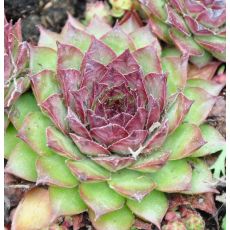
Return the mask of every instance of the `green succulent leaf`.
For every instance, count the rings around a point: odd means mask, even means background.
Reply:
[[[91,210],[92,209],[95,215],[95,219],[97,219],[101,216],[110,212],[121,209],[124,205],[125,201],[125,198],[124,198],[111,189],[106,182],[100,182],[98,183],[81,183],[79,188],[80,190],[80,194],[82,198],[88,206]]]
[[[161,222],[168,208],[168,201],[166,196],[164,193],[157,191],[153,191],[150,193],[140,201],[131,200],[127,200],[127,205],[134,214],[146,221],[148,221],[154,224],[160,229]]]
[[[110,172],[100,166],[91,160],[89,159],[81,159],[83,160],[74,161],[68,160],[67,163],[68,168],[72,171],[72,173],[78,177],[80,181],[104,181],[109,179],[110,177]]]
[[[184,158],[189,156],[193,153],[192,152],[204,145],[205,143],[200,130],[197,126],[192,124],[184,123],[179,126],[173,133],[168,136],[164,143],[162,147],[165,151],[171,151],[171,153],[169,157],[170,160],[176,160]]]
[[[4,136],[4,158],[7,159],[8,159],[11,154],[13,149],[14,149],[17,144],[18,142],[19,144],[20,140],[17,136],[16,138],[17,132],[13,125],[11,123],[7,128],[6,132]]]
[[[46,133],[47,143],[48,147],[52,149],[58,154],[64,157],[75,160],[79,160],[84,158],[84,157],[81,153],[77,147],[69,137],[65,135],[57,129],[54,127],[50,126],[46,129]]]
[[[108,181],[109,186],[114,190],[120,194],[126,197],[137,200],[141,200],[156,187],[156,185],[150,177],[146,174],[126,169],[124,169],[112,174],[111,178],[112,179]]]
[[[57,58],[57,54],[56,51],[50,48],[46,47],[38,47],[30,46],[30,69],[32,74],[36,74],[44,70],[48,70],[55,71],[56,69]],[[48,60],[50,61],[47,61]]]
[[[23,123],[26,116],[31,112],[33,112],[40,111],[35,99],[32,93],[31,92],[27,92],[20,96],[20,97],[16,102],[11,108],[9,115],[9,118],[12,123],[17,130],[19,130],[21,127]]]
[[[34,225],[38,229],[45,229],[49,226],[51,218],[51,212],[49,196],[48,190],[47,190],[43,188],[34,188],[26,193],[24,197],[21,200],[15,211],[14,215],[13,216],[11,230],[21,229],[25,230],[34,229]]]
[[[209,192],[216,192],[216,191],[211,171],[210,170],[204,161],[197,158],[193,158],[193,159],[188,160],[189,163],[193,169],[192,173],[191,188],[190,188],[186,191],[183,193],[190,194],[197,194]]]
[[[46,184],[67,188],[72,188],[78,185],[78,181],[77,180],[72,174],[66,165],[66,158],[62,157],[58,155],[55,154],[50,156],[41,157],[37,160],[36,165],[38,175],[37,184]]]
[[[200,125],[207,117],[212,108],[215,103],[217,99],[217,97],[210,94],[208,92],[201,88],[197,87],[186,87],[184,92],[185,96],[189,98],[190,100],[194,100],[194,102],[191,107],[190,110],[186,116],[184,121],[190,123],[197,124],[195,125]]]
[[[27,115],[22,126],[19,131],[18,136],[30,146],[34,151],[40,155],[48,155],[53,154],[53,151],[49,148],[47,147],[46,140],[46,128],[52,124],[51,121],[40,112],[32,112]]]
[[[220,84],[213,82],[215,81],[210,81],[202,79],[189,79],[187,82],[187,87],[198,87],[203,89],[209,93],[210,94],[214,96],[218,96],[224,86],[224,84]]]
[[[157,186],[157,190],[164,192],[172,193],[173,192],[178,192],[186,190],[191,186],[192,173],[192,169],[190,165],[188,164],[186,160],[182,159],[184,160],[168,161],[166,165],[156,172],[151,175],[152,179],[156,182]]]
[[[50,186],[49,189],[49,194],[51,206],[51,212],[52,220],[54,220],[58,217],[62,215],[76,215],[83,212],[87,210],[87,207],[84,202],[81,198],[79,193],[79,189],[77,187],[71,188],[65,188]]]
[[[125,206],[123,208],[118,210],[104,215],[97,219],[96,220],[95,215],[93,211],[91,210],[89,210],[89,217],[93,225],[96,229],[105,230],[129,230],[133,224],[134,222],[134,216],[130,210]]]
[[[207,124],[202,124],[200,127],[201,132],[204,139],[207,143],[203,146],[194,152],[192,153],[191,157],[201,157],[210,154],[215,153],[224,149],[225,147],[225,141],[223,137],[216,129],[211,126]]]
[[[36,160],[38,159],[38,155],[26,144],[23,142],[19,140],[20,141],[15,147],[12,151],[12,152],[8,160],[7,164],[5,168],[5,171],[19,177],[29,181],[36,182],[37,177],[36,166]]]

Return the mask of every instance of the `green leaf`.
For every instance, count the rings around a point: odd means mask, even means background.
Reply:
[[[46,184],[63,187],[68,188],[72,188],[78,185],[78,181],[77,180],[72,174],[66,165],[65,161],[67,159],[58,155],[53,155],[51,156],[40,157],[37,161],[36,165],[38,176],[37,183],[40,184]]]
[[[160,229],[161,223],[162,220],[165,215],[168,208],[168,201],[166,196],[164,193],[157,191],[153,191],[150,193],[145,197],[144,197],[142,201],[128,200],[127,201],[127,205],[135,215],[141,218],[146,221],[148,221],[154,224]]]
[[[58,217],[64,215],[64,216],[69,215],[76,215],[81,213],[87,210],[87,207],[84,202],[81,198],[79,193],[79,189],[77,187],[71,188],[67,188],[55,187],[51,186],[50,188],[49,186],[49,193],[51,206],[52,220],[54,220]]]
[[[23,94],[22,94],[18,100],[14,104],[11,108],[9,116],[10,120],[16,129],[19,130],[21,127],[23,123],[25,118],[29,113],[33,112],[40,111],[39,106],[38,108],[36,100],[34,96],[31,92],[27,92]]]
[[[188,57],[172,56],[166,56],[164,52],[164,57],[162,57],[162,65],[164,72],[166,72],[168,73],[167,82],[167,93],[168,97],[173,94],[180,91],[181,90],[185,88],[187,77],[187,73]]]
[[[194,100],[194,102],[191,107],[190,110],[186,116],[184,121],[190,123],[197,124],[195,125],[200,125],[207,117],[212,108],[215,103],[217,99],[217,97],[210,94],[208,92],[201,88],[195,87],[186,87],[184,91],[185,96],[189,98],[190,100]]]
[[[93,210],[95,215],[95,219],[97,219],[101,216],[108,213],[122,208],[125,202],[125,199],[110,188],[106,182],[101,182],[99,183],[81,183],[80,186],[80,194],[82,198],[89,207]]]
[[[113,212],[106,214],[102,216],[98,219],[95,219],[95,216],[93,211],[91,210],[89,210],[89,216],[90,220],[95,228],[97,229],[104,230],[128,230],[130,229],[134,222],[134,216],[130,210],[125,206],[123,208]]]
[[[204,139],[207,143],[203,146],[194,152],[192,153],[191,157],[201,157],[210,154],[215,153],[224,149],[225,147],[225,141],[221,134],[213,127],[207,124],[202,124],[200,127],[201,132]]]
[[[145,156],[139,157],[135,162],[135,163],[130,166],[129,169],[146,173],[151,173],[155,172],[165,165],[169,157],[169,153],[165,151],[153,151],[153,152]]]
[[[40,155],[48,155],[53,154],[53,151],[47,147],[46,138],[46,128],[52,124],[51,121],[40,112],[33,112],[28,115],[27,115],[21,128],[20,128],[18,136],[30,146],[34,151]]]
[[[77,176],[79,180],[84,181],[90,181],[94,182],[99,181],[104,181],[109,179],[110,177],[110,172],[98,165],[96,163],[89,159],[81,159],[83,160],[75,161],[68,160],[67,163],[68,168],[72,171],[73,174]]]
[[[85,157],[81,154],[81,153],[77,147],[70,138],[62,133],[57,129],[54,127],[51,126],[46,129],[46,131],[47,143],[48,147],[52,149],[58,154],[67,158],[69,158],[75,160],[79,160],[83,158]]]
[[[109,186],[114,190],[123,196],[130,198],[135,199],[140,201],[141,200],[156,187],[156,185],[150,177],[146,174],[132,170],[124,169],[112,174],[111,178],[112,179],[108,181]]]
[[[156,182],[157,186],[157,190],[170,193],[175,192],[179,192],[185,190],[186,190],[190,187],[191,183],[192,175],[192,169],[190,165],[185,161],[187,160],[178,160],[174,161],[168,161],[168,162],[165,166],[155,173],[152,174],[152,179]]]
[[[192,152],[199,148],[205,144],[205,140],[204,142],[200,129],[197,126],[192,124],[184,123],[179,126],[173,133],[168,136],[164,143],[162,147],[165,151],[171,151],[171,153],[169,157],[170,160],[176,160],[184,158],[189,156],[193,153]]]
[[[106,44],[118,55],[119,55],[125,51],[126,49],[130,49],[133,50],[134,48],[134,46],[132,42],[129,38],[128,35],[125,34],[120,27],[120,26],[117,25],[110,31],[102,37],[102,41]]]
[[[56,71],[57,55],[56,51],[50,48],[46,47],[40,47],[30,46],[30,69],[32,74],[35,74],[43,70],[49,70]]]
[[[47,190],[43,188],[36,188],[27,192],[20,202],[16,209],[13,216],[11,229],[13,230],[20,229],[26,230],[35,229],[33,228],[39,229],[48,228],[50,221],[51,214],[49,196],[48,190]]]
[[[6,132],[4,136],[4,158],[8,159],[13,150],[17,144],[18,142],[19,144],[20,140],[17,136],[16,138],[17,132],[15,128],[14,128],[12,124],[10,124],[7,128]]]
[[[20,141],[13,150],[10,156],[6,166],[5,171],[14,175],[20,178],[22,178],[29,181],[36,182],[37,177],[36,166],[35,167],[37,158],[38,160],[38,155],[31,149],[30,149],[28,145],[23,142],[19,140]]]
[[[212,176],[212,174],[210,170],[204,161],[197,158],[193,158],[188,161],[192,167],[193,169],[192,173],[191,188],[190,188],[186,191],[182,192],[188,194],[197,194],[210,192],[214,192],[218,191],[213,187],[215,186],[214,183]]]
[[[224,86],[224,84],[215,83],[214,81],[210,81],[202,79],[189,79],[187,82],[187,87],[197,87],[201,88],[205,90],[210,94],[216,96],[218,96]]]

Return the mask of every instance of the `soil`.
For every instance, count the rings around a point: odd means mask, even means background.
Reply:
[[[7,20],[13,20],[15,23],[20,17],[22,21],[22,31],[23,39],[35,44],[37,43],[39,35],[37,25],[41,25],[48,29],[56,32],[60,32],[67,18],[67,12],[68,12],[78,19],[83,17],[87,0],[19,0],[5,0],[5,13]],[[25,181],[20,180],[6,173],[5,178],[5,225],[7,229],[10,225],[12,213],[25,192],[33,185]],[[221,93],[220,97],[211,112],[207,120],[209,124],[217,128],[222,135],[226,138],[226,97],[225,99],[226,90],[224,89]],[[225,205],[220,201],[216,201],[217,213],[213,216],[201,211],[201,215],[204,217],[206,224],[206,230],[217,230],[219,225],[221,225],[222,218],[225,214]],[[58,223],[69,227],[65,229],[78,229],[82,230],[87,229],[94,229],[89,222],[87,214],[83,214],[68,218],[61,218]],[[155,228],[151,225],[137,219],[135,225],[138,229],[142,229],[146,230]],[[218,186],[220,193],[218,196],[225,194],[226,190],[225,185]],[[20,186],[14,186],[15,184]]]

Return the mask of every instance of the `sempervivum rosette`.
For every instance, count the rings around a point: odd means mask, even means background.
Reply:
[[[23,93],[29,88],[30,84],[30,80],[29,80],[26,68],[28,67],[29,60],[28,57],[28,47],[26,42],[22,42],[21,28],[21,24],[20,20],[13,25],[12,21],[8,22],[5,17],[4,24],[4,106],[6,114],[7,114],[10,107],[20,96]],[[8,126],[7,115],[6,116],[6,122],[5,126]]]
[[[192,0],[139,0],[139,1],[149,16],[150,16],[154,32],[162,40],[169,44],[173,43],[184,53],[189,53],[192,57],[192,61],[201,66],[207,63],[210,59],[210,54],[222,61],[225,61],[226,50],[226,30],[225,26],[226,20],[226,11],[225,0],[204,0],[200,1]]]
[[[41,28],[40,46],[30,47],[30,64],[32,91],[21,96],[10,113],[10,120],[17,131],[19,139],[13,142],[14,136],[7,133],[6,142],[16,146],[9,154],[6,171],[24,179],[34,182],[38,185],[48,185],[48,189],[39,187],[29,191],[19,205],[13,219],[12,229],[39,229],[51,225],[58,216],[73,215],[87,211],[94,227],[99,230],[112,229],[116,230],[131,229],[135,215],[160,227],[168,206],[166,193],[175,192],[193,194],[215,192],[212,181],[212,175],[204,161],[197,158],[218,151],[225,141],[215,129],[203,123],[216,100],[218,94],[223,86],[203,79],[191,79],[187,82],[187,70],[188,56],[182,56],[173,50],[165,50],[161,55],[161,48],[149,25],[142,26],[134,14],[130,14],[112,28],[95,16],[88,26],[84,27],[72,18],[68,20],[61,34],[56,34]],[[25,102],[28,106],[20,106]],[[31,212],[31,206],[35,211]]]

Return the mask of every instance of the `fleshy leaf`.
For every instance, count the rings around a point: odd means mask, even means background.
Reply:
[[[173,133],[168,136],[164,143],[162,147],[165,151],[171,151],[171,153],[169,159],[172,160],[176,160],[184,158],[189,156],[193,153],[192,152],[196,150],[205,144],[205,142],[203,138],[200,130],[197,126],[192,124],[184,123],[179,126]]]
[[[89,24],[87,25],[86,30],[88,33],[93,35],[97,38],[99,38],[104,35],[112,29],[104,20],[100,20],[102,19],[96,15],[91,19],[91,20]]]
[[[169,124],[169,132],[172,132],[182,123],[185,116],[188,113],[193,101],[192,101],[185,97],[182,93],[178,93],[178,95],[176,95],[175,100],[169,106],[166,117],[167,117]]]
[[[210,94],[208,92],[201,88],[195,87],[186,87],[184,92],[185,96],[191,100],[194,100],[194,102],[191,107],[187,115],[186,116],[184,121],[198,125],[200,125],[207,117],[212,108],[215,103],[217,99],[217,97]]]
[[[190,65],[188,71],[188,79],[197,78],[207,80],[211,80],[213,77],[217,69],[220,65],[220,62],[216,62],[212,61],[213,62],[210,62],[206,65],[201,68],[197,67],[194,65]]]
[[[125,168],[134,162],[136,160],[132,157],[123,157],[116,155],[113,154],[112,156],[100,157],[95,157],[91,159],[106,169],[112,172],[115,172],[121,169]]]
[[[17,136],[16,138],[17,132],[15,128],[14,128],[12,124],[10,124],[7,128],[7,129],[4,135],[4,158],[7,159],[8,159],[11,154],[13,149],[14,149],[17,144],[18,142],[19,144],[20,140]]]
[[[148,134],[148,132],[147,130],[143,130],[139,129],[141,130],[133,130],[129,136],[119,140],[111,145],[110,145],[108,149],[112,152],[123,155],[128,155],[131,153],[130,149],[134,151],[135,151],[142,145]]]
[[[209,154],[215,153],[222,150],[223,149],[225,145],[225,141],[222,135],[213,127],[207,124],[202,124],[200,127],[201,132],[204,139],[207,143],[205,145],[194,152],[192,153],[191,157],[202,157]]]
[[[55,72],[48,70],[44,70],[40,72],[39,73],[32,76],[31,77],[32,86],[36,99],[39,104],[43,102],[45,100],[50,96],[56,93],[59,93],[60,91],[56,77]]]
[[[95,182],[108,180],[110,177],[110,172],[98,165],[91,160],[87,159],[82,159],[84,160],[74,161],[68,160],[67,163],[67,165],[72,172],[72,173],[78,177],[80,181],[84,181],[91,182],[95,181]]]
[[[122,29],[125,33],[129,34],[135,31],[142,26],[142,23],[138,15],[135,11],[127,11],[124,16],[123,16],[121,20],[119,20],[119,23]]]
[[[81,51],[77,48],[71,45],[64,44],[60,43],[58,43],[58,52],[57,50],[58,56],[58,69],[75,69],[80,70],[80,67],[83,59],[83,55]]]
[[[35,99],[32,93],[31,92],[27,92],[20,96],[20,97],[16,102],[11,108],[9,115],[9,118],[12,123],[17,130],[19,130],[23,124],[25,118],[27,114],[31,112],[40,111],[39,107],[38,107]],[[26,106],[23,105],[27,104],[26,105]]]
[[[178,48],[183,54],[188,54],[192,56],[197,56],[202,55],[204,51],[202,47],[201,47],[193,40],[192,36],[188,37],[182,33],[178,31],[174,28],[173,28],[171,29],[170,30],[170,35],[175,44]]]
[[[67,134],[69,130],[68,124],[66,120],[67,111],[63,101],[63,99],[62,95],[58,94],[54,94],[50,96],[46,99],[46,100],[42,102],[41,107],[48,115],[49,117],[53,122],[56,126],[58,128],[64,133]]]
[[[73,45],[74,46],[78,48],[84,53],[86,52],[91,42],[91,35],[88,34],[82,30],[75,27],[69,22],[67,22],[65,26],[65,30],[62,31],[63,42],[67,44]]]
[[[66,118],[68,120],[71,131],[72,130],[78,135],[90,140],[92,139],[88,131],[84,125],[75,113],[69,108],[68,109],[68,114]]]
[[[214,180],[213,180],[211,171],[210,170],[204,161],[201,160],[197,158],[194,158],[188,161],[190,165],[191,165],[193,169],[192,174],[191,186],[188,190],[183,192],[183,193],[190,194],[197,194],[211,192],[217,192],[217,190],[215,188]]]
[[[161,20],[164,21],[167,19],[167,14],[165,0],[158,0],[160,1],[151,0],[145,1],[147,0],[139,0],[141,4],[147,8],[150,12],[152,14]]]
[[[97,219],[101,216],[108,213],[122,208],[125,202],[125,199],[110,188],[109,187],[107,183],[103,182],[101,183],[82,183],[79,187],[80,194],[82,198],[89,208],[93,210],[95,215],[95,219]]]
[[[57,44],[56,42],[60,40],[61,40],[61,36],[59,34],[46,29],[42,26],[38,25],[40,26],[38,26],[40,34],[38,44],[39,47],[47,47],[51,48],[55,50],[57,49]]]
[[[166,74],[156,73],[151,73],[145,76],[145,82],[147,89],[148,93],[152,95],[154,99],[158,100],[159,101],[160,109],[163,110],[165,104],[166,98],[167,89],[166,86]]]
[[[133,50],[134,48],[134,46],[131,40],[122,30],[119,25],[115,25],[111,31],[110,31],[102,37],[102,41],[106,44],[118,55],[119,55],[125,51],[126,49],[130,49]]]
[[[181,16],[171,7],[167,5],[166,4],[167,10],[167,15],[168,13],[167,17],[168,15],[167,20],[167,22],[172,25],[172,27],[177,29],[184,34],[188,36],[190,36],[190,32],[182,16]]]
[[[148,46],[152,44],[155,46],[158,54],[160,57],[161,47],[157,39],[154,34],[153,34],[149,23],[145,27],[141,27],[130,34],[130,36],[132,39],[136,48],[137,49],[144,48],[142,47]]]
[[[46,137],[45,132],[46,134],[46,128],[51,125],[52,125],[52,122],[40,112],[32,112],[27,115],[22,126],[19,131],[18,136],[30,146],[34,151],[40,155],[48,155],[53,153],[53,151],[47,147],[46,142]]]
[[[168,73],[167,80],[167,95],[169,96],[181,90],[185,87],[187,78],[187,70],[188,60],[188,56],[176,57],[178,56],[164,56],[162,59],[163,70]]]
[[[65,160],[66,162],[66,158],[60,156],[55,154],[56,155],[41,157],[37,160],[36,166],[38,175],[37,184],[46,184],[63,187],[68,188],[72,188],[79,184],[77,180],[72,174],[66,165]]]
[[[47,143],[48,147],[52,149],[57,153],[62,156],[72,159],[77,160],[84,158],[84,157],[80,152],[78,148],[77,148],[70,138],[65,135],[55,128],[51,126],[46,129],[46,133]]]
[[[122,74],[127,74],[131,73],[140,69],[140,68],[137,62],[132,54],[131,54],[129,49],[126,49],[121,55],[114,59],[110,65],[109,66],[115,69]]]
[[[130,229],[134,222],[134,217],[131,211],[130,211],[126,206],[121,209],[104,215],[100,217],[100,218],[96,220],[94,212],[91,210],[89,210],[89,216],[90,220],[95,228],[97,229],[104,230],[128,230]]]
[[[122,138],[124,138],[128,136],[128,132],[122,127],[118,125],[114,124],[108,124],[108,125],[91,129],[90,132],[91,136],[100,143],[104,145],[104,144],[108,146]]]
[[[214,81],[210,81],[202,79],[189,79],[186,86],[189,87],[198,87],[203,89],[209,93],[210,94],[216,96],[218,96],[224,86],[224,84],[215,83]]]
[[[146,173],[151,173],[155,172],[161,168],[165,165],[168,159],[170,154],[168,152],[160,151],[153,151],[153,152],[145,156],[140,156],[140,158],[136,160],[137,161],[128,168],[130,169]]]
[[[76,215],[81,213],[87,210],[87,207],[81,198],[79,193],[79,189],[77,187],[71,188],[65,188],[49,186],[49,192],[51,207],[52,212],[51,210],[52,215],[51,219],[54,220],[58,217],[64,215],[64,216],[69,215]]]
[[[143,71],[144,75],[146,75],[150,73],[161,73],[162,71],[162,69],[156,45],[155,45],[156,43],[147,46],[139,49],[134,52],[133,55]]]
[[[43,188],[36,188],[32,190],[31,190],[25,194],[24,198],[22,199],[17,207],[13,217],[11,229],[16,230],[20,229],[27,230],[34,229],[35,225],[37,229],[42,229],[48,227],[50,223],[51,214],[51,210],[48,190],[47,190]]]
[[[99,144],[93,141],[76,135],[72,133],[70,133],[70,137],[72,138],[74,142],[82,153],[88,155],[96,156],[109,155],[110,153],[106,148]]]
[[[123,196],[140,201],[141,200],[156,187],[156,185],[153,181],[148,175],[138,172],[126,169],[122,170],[112,174],[111,180],[108,181],[110,187],[117,192]]]
[[[104,65],[106,65],[110,63],[114,58],[115,60],[116,55],[112,49],[99,40],[98,40],[94,38],[86,54],[87,56],[88,54],[89,58],[94,60]]]
[[[150,22],[149,20],[152,29],[154,33],[155,34],[162,40],[169,44],[172,44],[172,40],[169,33],[170,28],[167,24],[160,20],[156,17],[154,15],[150,15]]]
[[[166,196],[164,193],[157,191],[153,191],[146,196],[141,201],[129,200],[127,201],[127,205],[135,215],[146,221],[148,221],[152,223],[158,227],[159,230],[160,228],[161,222],[168,208],[168,201]]]
[[[46,47],[38,47],[30,46],[30,69],[32,73],[32,74],[36,74],[41,71],[44,70],[48,70],[55,71],[56,69],[57,58],[57,54],[56,51],[50,48]],[[48,60],[50,61],[47,61]]]
[[[176,161],[168,161],[166,165],[156,172],[152,174],[152,179],[156,182],[157,186],[157,190],[169,193],[179,192],[182,191],[189,189],[191,185],[192,173],[192,169],[190,165],[185,161],[187,160],[178,160]]]
[[[7,172],[24,179],[30,181],[35,182],[37,178],[37,174],[35,164],[38,157],[38,155],[31,149],[30,149],[28,145],[21,141],[15,146],[15,147],[12,152],[5,168],[5,172]]]

